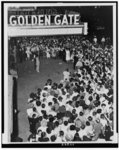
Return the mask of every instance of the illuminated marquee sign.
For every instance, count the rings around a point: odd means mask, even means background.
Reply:
[[[70,14],[66,15],[66,14],[64,15],[13,15],[9,17],[9,24],[12,26],[16,26],[16,25],[20,26],[29,25],[35,26],[33,25],[44,26],[51,26],[52,24],[57,26],[58,25],[79,25],[80,23],[80,14]]]
[[[36,35],[40,36],[49,35],[59,35],[66,34],[64,35],[73,34],[82,34],[87,35],[87,23],[85,22],[86,23],[80,21],[80,14],[49,14],[51,15],[45,14],[34,14],[30,15],[22,14],[11,14],[13,15],[9,15],[8,20],[8,28],[9,26],[8,35],[11,36],[19,36],[32,35],[30,36]]]

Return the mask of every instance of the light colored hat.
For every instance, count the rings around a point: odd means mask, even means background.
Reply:
[[[90,105],[90,101],[88,100],[85,101],[86,105]]]
[[[47,126],[47,122],[44,118],[41,122],[41,126],[46,127]]]

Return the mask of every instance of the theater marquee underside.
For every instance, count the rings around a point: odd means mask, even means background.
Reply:
[[[82,23],[81,25],[77,25],[63,26],[50,26],[46,27],[42,26],[38,27],[40,26],[26,26],[18,27],[20,26],[16,27],[18,26],[12,27],[13,26],[8,27],[8,36],[12,37],[17,36],[34,36],[35,34],[35,36],[39,35],[37,36],[53,35],[63,35],[76,34],[87,35],[87,23]]]

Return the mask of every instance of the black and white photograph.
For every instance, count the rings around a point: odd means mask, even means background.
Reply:
[[[2,21],[1,20],[2,47],[2,71],[2,103],[1,107],[2,113],[2,146],[5,147],[61,147],[91,147],[92,145],[98,147],[118,147],[118,63],[118,1],[95,1],[97,2],[89,1],[77,1],[61,2],[56,1],[52,2],[38,1],[1,1]]]

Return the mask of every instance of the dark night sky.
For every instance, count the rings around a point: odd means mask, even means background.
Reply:
[[[77,12],[80,13],[81,17],[81,22],[88,22],[89,31],[88,29],[89,34],[105,34],[109,36],[112,36],[113,22],[113,15],[112,8],[113,10],[112,6],[96,6],[98,7],[94,6],[80,6],[76,7],[54,7],[51,9],[56,9],[57,11],[57,13],[65,14],[66,11],[70,12],[71,11]],[[45,7],[46,10],[49,8]]]

